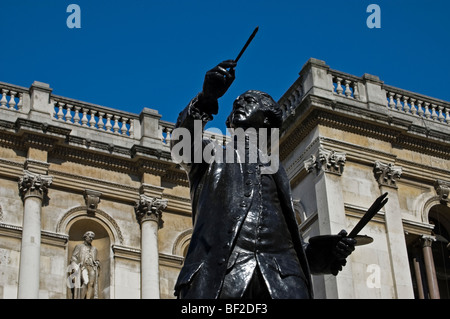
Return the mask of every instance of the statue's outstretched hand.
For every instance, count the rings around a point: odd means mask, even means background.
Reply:
[[[216,101],[225,94],[233,82],[235,78],[235,71],[236,63],[232,60],[227,60],[222,62],[212,69],[206,73],[203,85],[203,89],[199,97],[205,102]]]
[[[338,234],[341,238],[333,248],[331,253],[335,256],[335,260],[330,264],[330,269],[333,275],[337,275],[338,272],[342,270],[342,269],[346,264],[346,258],[355,250],[356,240],[352,238],[347,237],[347,233],[345,230],[341,230]]]

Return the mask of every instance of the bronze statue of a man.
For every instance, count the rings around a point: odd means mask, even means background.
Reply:
[[[282,166],[270,174],[263,172],[268,163],[262,160],[263,152],[257,151],[256,160],[250,161],[251,141],[259,138],[258,129],[280,127],[283,121],[279,105],[266,93],[251,90],[244,93],[235,100],[232,111],[227,120],[227,126],[233,129],[241,128],[246,129],[244,154],[240,154],[233,143],[232,153],[241,160],[229,162],[229,158],[211,161],[194,161],[195,152],[201,152],[215,141],[203,139],[201,143],[191,143],[190,157],[185,157],[180,163],[187,172],[189,179],[192,204],[193,233],[184,264],[175,286],[175,295],[179,298],[201,298],[205,299],[226,298],[238,299],[244,298],[300,299],[313,298],[310,274],[338,273],[345,264],[347,256],[354,250],[355,240],[347,237],[345,231],[341,232],[338,240],[316,246],[304,243],[299,233],[292,202],[289,180]],[[176,126],[194,134],[195,121],[201,121],[202,127],[218,112],[218,99],[224,95],[234,80],[236,63],[228,59],[206,73],[203,89],[180,114]],[[172,138],[172,149],[182,141]]]

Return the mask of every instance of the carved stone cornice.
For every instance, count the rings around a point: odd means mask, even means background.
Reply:
[[[379,162],[381,161],[376,161],[374,165],[374,170],[373,168],[374,175],[377,181],[380,186],[386,186],[390,187],[397,188],[396,182],[401,176],[402,172],[402,168],[399,166],[395,166],[391,163],[386,164]]]
[[[290,117],[286,119],[281,131],[280,150],[280,159],[284,160],[316,126],[321,125],[337,129],[386,141],[403,148],[446,159],[450,156],[450,144],[446,142],[449,139],[447,134],[433,130],[426,129],[413,124],[407,121],[402,121],[398,118],[394,123],[392,118],[385,114],[365,110],[366,114],[362,115],[362,109],[358,108],[358,111],[345,109],[350,106],[343,104],[334,105],[332,101],[322,98],[308,95],[297,108],[295,117]],[[346,114],[358,114],[359,117],[351,116],[346,116]]]
[[[27,147],[30,147],[39,149],[47,151],[51,150],[54,147],[58,140],[44,135],[27,133],[23,135],[22,140],[23,144]]]
[[[449,201],[450,189],[450,182],[438,179],[438,180],[435,181],[434,186],[435,189],[441,203],[441,204],[446,205],[448,205]]]
[[[151,197],[141,194],[139,200],[135,204],[135,211],[136,217],[138,221],[141,226],[144,221],[154,221],[158,224],[159,228],[163,228],[162,212],[167,206],[168,200],[166,199],[155,198]]]
[[[98,191],[87,189],[86,188],[84,192],[83,193],[87,209],[87,213],[89,214],[93,214],[96,212],[98,205],[100,202],[100,197],[102,193]]]
[[[167,162],[167,163],[163,162],[148,160],[140,159],[137,165],[140,173],[148,173],[161,176],[165,175],[167,171],[172,165],[172,164]]]
[[[42,200],[46,200],[48,189],[52,182],[52,176],[44,175],[33,173],[25,169],[24,175],[19,178],[18,187],[19,185],[19,193],[23,201],[30,196],[38,197]]]
[[[343,171],[346,159],[346,154],[332,150],[327,150],[321,147],[320,147],[316,154],[311,155],[311,157],[304,162],[305,169],[309,172],[313,171],[315,169],[317,173],[321,170],[326,172],[338,175],[341,175]]]
[[[189,186],[189,182],[188,177],[186,171],[185,171],[181,169],[177,170],[173,169],[168,169],[162,177],[164,180],[169,182],[188,187]]]

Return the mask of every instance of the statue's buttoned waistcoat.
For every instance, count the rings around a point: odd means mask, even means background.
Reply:
[[[227,268],[232,266],[235,255],[231,256],[238,235],[251,207],[256,208],[262,203],[260,199],[256,206],[252,206],[254,200],[261,188],[261,174],[258,173],[256,164],[238,162],[229,163],[213,161],[212,163],[181,163],[188,173],[192,205],[193,233],[188,251],[181,271],[175,286],[175,294],[179,296],[179,292],[183,289],[183,298],[218,298],[223,283]],[[271,175],[271,182],[276,192],[271,199],[279,206],[281,218],[272,221],[282,222],[279,226],[287,230],[288,234],[276,234],[280,236],[287,236],[283,242],[290,246],[289,237],[292,245],[290,252],[295,252],[297,258],[297,264],[291,263],[292,258],[283,258],[277,245],[270,245],[273,241],[278,241],[268,229],[260,232],[261,240],[271,241],[265,243],[265,251],[260,253],[260,258],[264,259],[268,265],[280,272],[282,276],[295,275],[304,277],[309,294],[311,294],[310,272],[303,247],[303,242],[299,234],[292,203],[289,181],[284,170],[280,164],[278,171]],[[176,126],[186,128],[193,133],[195,119],[205,119],[195,107],[196,98],[180,114]],[[271,225],[262,223],[260,227],[271,227]],[[213,142],[203,140],[203,146]],[[274,247],[272,252],[269,247]],[[299,270],[298,263],[302,266]]]

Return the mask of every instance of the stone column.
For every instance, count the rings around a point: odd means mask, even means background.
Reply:
[[[419,299],[425,299],[424,292],[423,282],[422,277],[419,260],[415,257],[414,257],[413,261],[415,273],[416,276],[417,288]]]
[[[26,170],[19,181],[19,192],[22,198],[24,205],[23,225],[20,258],[19,272],[18,295],[18,299],[37,299],[39,295],[40,254],[41,234],[41,209],[43,201],[46,200],[47,191],[52,182],[52,177],[44,175],[37,174]]]
[[[386,164],[376,161],[374,167],[374,175],[378,182],[381,193],[388,192],[388,201],[384,207],[385,213],[385,223],[387,235],[388,251],[390,255],[392,274],[397,298],[401,299],[410,298],[414,298],[414,295],[408,259],[407,249],[404,232],[401,213],[397,191],[396,181],[401,177],[402,172],[402,168],[394,165],[390,163]]]
[[[136,203],[135,208],[136,217],[141,227],[141,299],[160,299],[159,273],[158,231],[163,226],[162,215],[163,210],[167,207],[167,200],[153,198],[142,194]]]
[[[440,295],[437,280],[432,252],[432,242],[435,241],[435,236],[423,235],[421,239],[422,241],[422,246],[425,266],[428,285],[431,300],[432,299],[440,299]]]
[[[345,153],[328,150],[320,147],[304,164],[306,170],[310,173],[315,173],[314,185],[315,189],[317,206],[319,233],[323,235],[328,234],[336,234],[343,229],[346,229],[346,220],[344,202],[340,177],[343,171],[346,160]],[[346,288],[351,284],[351,265],[349,262],[346,267],[340,272],[338,276],[326,275],[324,279],[325,294],[327,299],[348,298],[353,298],[353,291]]]

